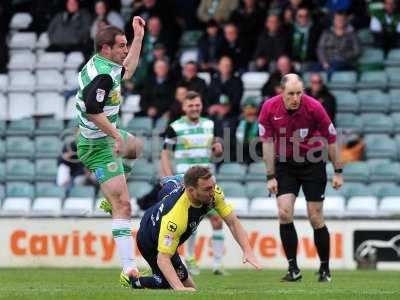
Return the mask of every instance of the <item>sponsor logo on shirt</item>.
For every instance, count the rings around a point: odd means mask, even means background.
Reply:
[[[283,116],[277,117],[278,116],[274,116],[273,118],[275,121],[283,119]]]
[[[119,92],[114,90],[111,95],[111,103],[114,104],[119,104],[121,101],[120,93]]]
[[[173,236],[170,234],[166,234],[164,237],[164,246],[169,247],[173,246],[172,245],[173,240]]]
[[[96,101],[99,102],[103,102],[104,100],[105,94],[105,90],[101,89],[97,89],[96,92]]]
[[[169,221],[167,225],[167,229],[172,232],[175,232],[177,229],[177,224],[173,223],[175,222]]]

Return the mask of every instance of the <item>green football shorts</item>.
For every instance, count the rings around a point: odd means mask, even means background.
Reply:
[[[77,141],[77,155],[80,160],[90,171],[94,173],[97,181],[100,184],[114,177],[125,173],[122,157],[116,157],[113,151],[115,141],[110,137],[108,137],[97,139],[89,139],[85,138],[80,134]],[[125,142],[128,140],[128,133],[120,128],[119,130]]]

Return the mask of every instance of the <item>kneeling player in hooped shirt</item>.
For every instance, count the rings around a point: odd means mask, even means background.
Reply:
[[[143,288],[160,289],[171,288],[182,291],[195,291],[195,285],[182,261],[177,251],[178,246],[184,243],[196,229],[201,220],[205,217],[210,208],[214,208],[223,219],[243,251],[243,263],[247,262],[260,270],[260,266],[251,248],[245,231],[230,205],[225,203],[222,189],[216,185],[213,175],[207,167],[195,166],[188,169],[184,176],[184,186],[179,186],[166,194],[163,190],[159,193],[164,196],[162,200],[147,210],[142,218],[137,235],[137,244],[141,253],[150,266],[153,272],[153,276],[130,277],[130,285],[134,288]],[[162,189],[168,189],[168,183]]]
[[[327,149],[330,159],[334,165],[335,173],[332,179],[333,188],[338,189],[343,185],[342,166],[337,155],[336,130],[323,107],[318,101],[309,96],[303,94],[303,81],[295,74],[288,74],[283,77],[281,82],[282,94],[265,101],[259,116],[260,136],[263,140],[263,155],[267,168],[267,187],[270,192],[276,194],[277,198],[281,240],[288,260],[289,268],[282,281],[299,281],[302,276],[296,260],[296,253],[298,245],[298,237],[293,223],[294,205],[301,186],[307,202],[307,210],[309,219],[314,231],[314,239],[318,254],[321,262],[318,281],[323,282],[331,281],[329,266],[330,236],[324,221],[323,208],[325,189],[327,182],[325,154]]]

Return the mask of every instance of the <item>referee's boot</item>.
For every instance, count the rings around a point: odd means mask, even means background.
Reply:
[[[331,277],[330,271],[328,270],[320,269],[318,273],[318,282],[331,282],[332,278]]]
[[[289,269],[287,273],[281,278],[281,282],[292,282],[301,281],[302,277],[301,273],[299,269]]]

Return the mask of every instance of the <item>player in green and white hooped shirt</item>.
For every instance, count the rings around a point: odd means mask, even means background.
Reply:
[[[191,167],[195,165],[207,166],[213,168],[210,158],[212,154],[217,156],[222,154],[223,150],[222,144],[215,141],[214,134],[214,124],[212,120],[200,117],[203,108],[201,96],[197,92],[189,91],[183,103],[184,116],[169,125],[165,133],[164,149],[161,154],[161,169],[164,177],[173,175],[170,157],[171,151],[173,151],[176,165],[176,173],[184,173]],[[224,249],[224,237],[222,228],[223,224],[222,220],[213,209],[208,214],[213,230],[212,240],[213,256],[213,268],[214,274],[223,274],[222,267],[222,260]],[[199,271],[194,258],[195,238],[195,233],[188,239],[188,256],[186,260],[187,264],[192,275],[197,275]]]
[[[80,87],[77,96],[77,105],[80,133],[77,143],[78,157],[86,167],[94,173],[104,195],[112,205],[112,232],[123,268],[120,278],[121,285],[129,286],[129,276],[137,276],[138,271],[133,256],[133,249],[134,241],[131,234],[131,208],[122,159],[127,158],[137,158],[140,144],[134,136],[116,127],[119,109],[121,104],[121,81],[131,78],[138,64],[142,42],[144,34],[145,21],[139,17],[133,17],[132,24],[134,32],[134,38],[129,50],[124,32],[114,26],[108,26],[100,30],[95,37],[95,43],[96,53],[81,70],[78,77]]]

